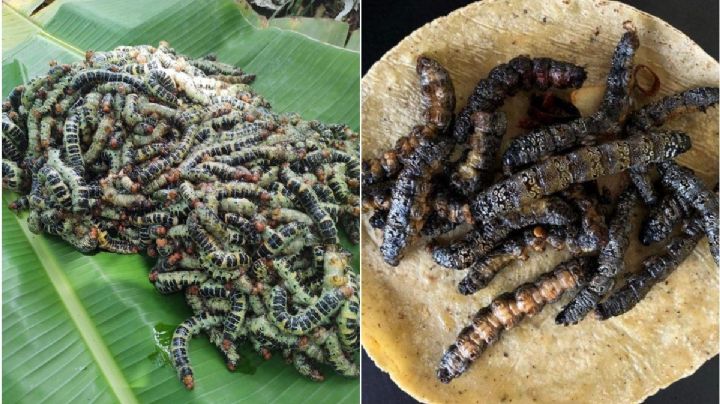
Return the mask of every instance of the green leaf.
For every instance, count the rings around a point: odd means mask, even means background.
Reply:
[[[360,41],[361,37],[361,33],[360,28],[352,33],[346,45],[346,48],[355,51],[359,51],[360,49],[361,42]]]
[[[316,383],[304,379],[278,357],[266,362],[247,350],[237,372],[228,372],[219,353],[203,336],[192,340],[190,351],[197,380],[195,390],[186,392],[171,366],[163,362],[155,341],[162,341],[164,331],[191,315],[181,296],[160,296],[146,279],[151,262],[147,257],[109,254],[83,255],[56,237],[29,233],[24,217],[15,215],[6,206],[14,197],[6,191],[3,195],[3,295],[3,398],[9,402],[219,402],[247,401],[354,403],[359,401],[359,380],[344,378],[325,368],[326,382]],[[295,111],[310,119],[346,123],[357,130],[359,126],[359,54],[279,28],[257,28],[249,22],[242,8],[230,0],[212,1],[79,0],[56,1],[30,18],[32,2],[3,2],[3,92],[47,70],[49,59],[65,62],[83,58],[85,49],[106,50],[122,44],[156,43],[165,39],[180,52],[197,57],[213,51],[220,60],[233,63],[259,76],[254,87],[280,111]]]
[[[285,17],[281,18],[273,18],[268,21],[269,26],[297,32],[303,34],[320,41],[342,47],[345,45],[349,29],[349,25],[345,22],[324,18],[292,17]]]

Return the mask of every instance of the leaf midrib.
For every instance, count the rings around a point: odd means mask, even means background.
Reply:
[[[46,243],[38,242],[39,238],[33,236],[25,222],[16,215],[13,215],[24,236],[35,252],[42,267],[48,276],[63,305],[76,327],[101,372],[107,381],[110,388],[121,403],[137,403],[138,401],[119,367],[103,341],[92,320],[57,261],[56,256],[51,253]],[[3,197],[4,203],[10,203],[7,197]]]
[[[65,49],[69,52],[73,53],[82,57],[85,53],[78,48],[66,42],[59,38],[48,33],[43,26],[16,9],[7,2],[3,0],[3,6],[7,6],[10,11],[18,16],[22,20],[31,25],[35,26],[39,31],[34,34],[41,35],[47,38],[51,41],[56,43],[59,46]]]

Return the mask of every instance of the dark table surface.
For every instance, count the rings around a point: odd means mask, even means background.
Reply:
[[[438,17],[443,16],[471,2],[468,1],[450,0],[415,0],[411,2],[401,1],[362,0],[362,61],[363,75],[385,53],[411,32]],[[709,54],[718,60],[718,0],[627,0],[626,3],[661,18],[682,31],[700,45]],[[680,380],[646,400],[647,404],[677,403],[717,403],[720,378],[718,356],[704,364],[695,374]],[[362,403],[416,403],[416,401],[398,388],[392,381],[387,374],[379,370],[363,351],[362,360]]]

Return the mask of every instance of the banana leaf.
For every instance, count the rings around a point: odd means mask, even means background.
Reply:
[[[249,350],[241,350],[243,358],[235,373],[228,372],[218,351],[203,337],[192,339],[190,351],[197,382],[194,391],[185,390],[163,353],[173,328],[191,314],[182,296],[164,296],[157,293],[146,278],[152,261],[140,255],[124,256],[106,253],[82,255],[58,238],[30,233],[23,216],[9,211],[7,205],[15,196],[3,191],[2,211],[2,322],[3,399],[12,403],[63,402],[294,402],[358,403],[359,399],[359,380],[344,378],[325,368],[324,383],[315,383],[301,377],[278,356],[266,362]],[[40,2],[36,0],[3,1],[3,95],[13,87],[47,71],[49,61],[68,62],[83,59],[85,50],[108,50],[118,45],[155,44],[165,39],[180,52],[195,57],[214,51],[222,61],[235,64],[258,76],[254,88],[271,102],[275,111],[295,111],[310,119],[346,123],[357,130],[359,125],[359,54],[297,33],[274,27],[262,27],[252,24],[241,4],[228,0],[206,1],[83,0],[55,1],[33,14]]]

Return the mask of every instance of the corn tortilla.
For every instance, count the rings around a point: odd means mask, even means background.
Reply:
[[[589,402],[601,399],[606,402],[635,403],[693,372],[718,352],[718,272],[704,239],[682,266],[627,314],[601,323],[590,316],[578,325],[568,327],[556,326],[553,319],[570,295],[507,332],[476,361],[464,375],[444,386],[434,376],[440,357],[477,310],[489,303],[493,296],[533,279],[568,257],[564,252],[535,253],[528,261],[515,264],[502,271],[487,288],[471,296],[462,296],[455,287],[466,271],[453,271],[437,266],[421,245],[413,246],[396,269],[384,264],[378,246],[382,235],[368,226],[364,215],[362,258],[362,343],[372,359],[404,390],[419,400],[429,402]],[[586,66],[589,75],[585,87],[603,85],[612,52],[623,31],[623,21],[631,20],[638,30],[641,45],[634,62],[647,65],[661,78],[660,93],[651,99],[637,99],[639,106],[660,97],[697,86],[718,86],[718,63],[681,32],[657,18],[618,2],[565,0],[539,1],[486,0],[466,6],[415,31],[379,60],[362,80],[362,150],[365,158],[379,155],[421,120],[419,85],[414,66],[419,53],[434,57],[449,70],[456,89],[458,112],[464,105],[476,82],[494,66],[520,54],[551,57]],[[684,114],[668,123],[665,127],[685,130],[693,140],[693,148],[677,160],[694,169],[707,184],[715,185],[718,175],[718,109],[713,107],[705,113]],[[510,120],[507,139],[521,132],[516,123],[528,108],[527,96],[522,93],[507,101],[503,109]],[[634,228],[627,264],[628,271],[637,270],[643,257],[651,253],[637,242],[638,226]]]

